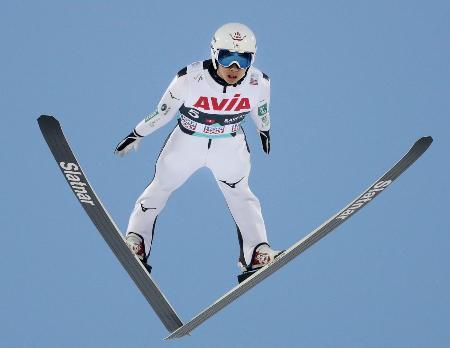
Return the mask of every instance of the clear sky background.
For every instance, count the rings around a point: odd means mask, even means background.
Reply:
[[[5,1],[0,3],[0,107],[2,124],[0,206],[1,237],[0,338],[1,347],[294,347],[450,347],[450,183],[450,84],[449,63],[450,3],[446,1],[243,1],[236,3],[201,1]],[[41,135],[36,120],[41,113],[57,116],[88,178],[121,229],[125,229],[134,201],[153,176],[154,162],[174,122],[143,140],[140,151],[122,159],[113,156],[114,147],[155,105],[177,71],[193,61],[208,59],[211,35],[222,23],[242,21],[253,29],[258,39],[256,66],[268,74],[272,82],[272,154],[264,156],[251,120],[245,124],[252,152],[251,188],[261,201],[271,243],[276,248],[286,248],[334,214],[392,166],[420,136],[432,135],[435,140],[428,152],[377,199],[319,243],[197,329],[191,337],[165,343],[166,330],[114,256],[71,193]],[[184,321],[188,320],[236,284],[238,245],[233,221],[209,171],[203,168],[175,193],[159,218],[151,261],[154,277]]]

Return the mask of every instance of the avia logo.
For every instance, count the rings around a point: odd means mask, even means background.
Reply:
[[[237,41],[242,41],[246,36],[247,35],[242,36],[240,32],[236,32],[232,34],[230,34],[231,39]]]
[[[231,111],[250,110],[251,108],[249,98],[245,97],[240,98],[240,94],[235,94],[231,99],[227,98],[221,99],[219,103],[218,98],[212,97],[200,96],[196,103],[192,106],[206,110],[225,111]]]
[[[388,180],[386,181],[381,181],[377,183],[369,190],[358,199],[351,204],[348,209],[341,213],[336,219],[344,220],[350,216],[359,209],[366,204],[372,200],[378,193],[382,191],[392,183],[392,180]]]

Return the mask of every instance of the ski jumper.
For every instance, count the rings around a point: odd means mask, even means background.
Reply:
[[[140,136],[147,136],[167,123],[178,114],[178,124],[167,139],[157,160],[154,178],[138,199],[130,217],[127,232],[137,233],[144,238],[146,255],[150,252],[156,220],[171,194],[187,180],[194,172],[203,167],[210,168],[224,196],[237,227],[240,249],[240,260],[245,265],[250,264],[254,248],[261,243],[267,243],[267,235],[259,201],[247,186],[251,167],[249,149],[240,124],[248,114],[260,131],[268,131],[270,127],[269,109],[270,95],[270,86],[269,77],[251,65],[242,80],[235,85],[228,85],[216,74],[210,59],[202,62],[195,62],[181,70],[172,81],[158,104],[157,109],[138,124],[134,131]]]

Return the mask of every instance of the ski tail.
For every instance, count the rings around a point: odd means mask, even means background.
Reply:
[[[38,123],[42,133],[62,173],[74,194],[106,242],[156,313],[169,332],[181,327],[183,323],[140,261],[130,252],[124,241],[119,229],[111,217],[94,191],[69,145],[63,133],[61,126],[57,119],[52,116],[43,115],[38,118]]]
[[[433,141],[431,136],[420,138],[404,156],[389,171],[376,181],[365,191],[336,214],[302,239],[293,245],[274,261],[235,287],[197,315],[184,325],[170,334],[166,339],[179,338],[191,332],[209,318],[255,286],[309,248],[344,222],[369,203],[405,171],[426,151]]]

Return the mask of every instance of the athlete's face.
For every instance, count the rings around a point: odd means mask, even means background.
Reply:
[[[240,69],[238,65],[235,63],[228,67],[224,67],[219,64],[218,66],[217,73],[221,78],[231,85],[236,83],[244,77],[246,70],[247,69]]]

